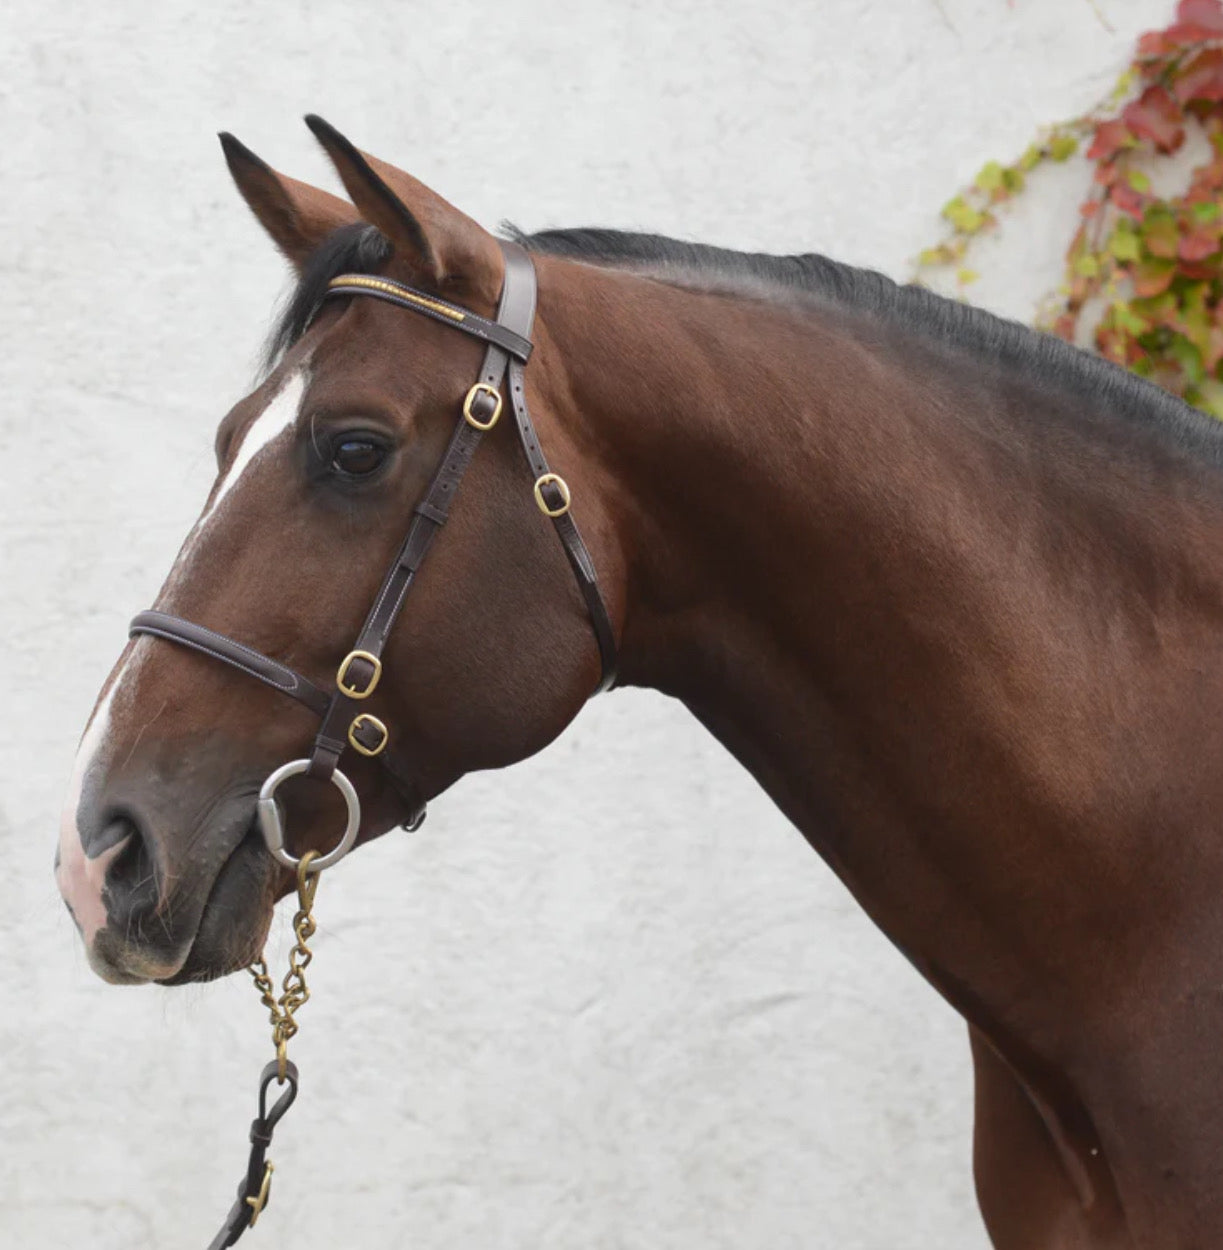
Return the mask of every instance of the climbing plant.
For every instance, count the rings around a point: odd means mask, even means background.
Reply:
[[[1223,419],[1223,0],[1180,0],[1173,23],[1141,36],[1132,62],[1109,97],[1087,115],[1049,128],[1013,164],[987,163],[970,186],[946,204],[941,213],[950,228],[944,241],[919,256],[919,267],[954,266],[962,289],[977,277],[966,263],[974,240],[996,225],[1001,207],[1024,190],[1031,172],[1044,162],[1063,162],[1085,147],[1093,181],[1072,230],[1063,284],[1040,318],[1042,325],[1068,340],[1093,345],[1101,354],[1159,383]],[[1192,136],[1202,153],[1190,173],[1168,164]],[[1157,189],[1174,184],[1175,193]]]

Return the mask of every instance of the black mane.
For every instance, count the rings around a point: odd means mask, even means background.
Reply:
[[[1054,398],[1079,400],[1085,417],[1106,416],[1124,419],[1130,436],[1159,442],[1223,468],[1223,424],[1133,373],[1049,335],[914,285],[900,285],[880,273],[850,266],[813,253],[788,256],[742,252],[657,235],[598,228],[555,229],[528,234],[508,225],[505,233],[531,251],[610,267],[629,268],[678,285],[701,285],[759,297],[807,300],[845,309],[1021,376]],[[377,273],[392,253],[388,240],[373,226],[353,224],[334,231],[311,257],[272,334],[269,359],[286,349],[304,332],[331,279],[343,272]]]

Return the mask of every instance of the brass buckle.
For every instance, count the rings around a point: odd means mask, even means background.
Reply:
[[[384,751],[389,741],[389,732],[385,724],[379,719],[369,714],[362,713],[353,719],[347,733],[348,742],[357,752],[367,757],[376,757]],[[378,731],[381,736],[377,745],[371,748],[363,744],[357,737],[357,731],[363,725],[369,725]]]
[[[336,684],[341,693],[352,699],[360,700],[369,697],[377,687],[382,671],[382,664],[379,658],[368,651],[354,650],[347,655],[339,667],[336,677]],[[363,660],[371,664],[374,670],[367,686],[363,690],[347,683],[347,671],[355,660]]]
[[[535,500],[540,510],[547,516],[554,519],[563,516],[570,510],[571,502],[571,492],[565,480],[556,473],[546,473],[538,478],[533,487]],[[556,508],[551,508],[543,497],[542,488],[548,484],[556,485],[562,495],[562,504]]]
[[[488,384],[478,382],[471,387],[464,398],[462,409],[463,417],[468,424],[479,431],[489,431],[496,425],[502,410],[502,396],[496,388]],[[489,395],[494,399],[494,408],[491,416],[486,422],[482,422],[472,413],[472,405],[476,397],[481,393]]]

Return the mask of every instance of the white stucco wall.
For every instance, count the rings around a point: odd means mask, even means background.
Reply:
[[[367,148],[412,170],[484,222],[641,226],[740,247],[822,251],[898,274],[937,232],[936,209],[987,157],[1019,152],[1036,125],[1084,108],[1112,82],[1137,32],[1170,16],[1173,0],[1097,0],[1054,0],[777,0],[651,3],[297,3],[6,0],[0,14],[0,708],[0,1246],[105,1250],[204,1245],[232,1198],[268,1036],[246,980],[178,991],[111,989],[90,975],[50,874],[58,808],[78,734],[132,612],[148,603],[208,488],[213,425],[247,386],[283,268],[230,187],[213,131],[229,127],[280,169],[333,185],[299,115],[317,110]],[[600,700],[545,755],[506,774],[472,778],[437,804],[423,832],[368,847],[322,883],[313,998],[295,1048],[304,1092],[278,1142],[276,1200],[248,1245],[499,1247],[980,1249],[986,1244],[970,1186],[970,1082],[964,1031],[746,776],[677,705],[631,691]],[[1072,166],[1038,185],[1033,206],[999,241],[981,297],[1022,317],[1054,279],[1063,238],[1043,224],[1051,201],[1075,196],[1084,175]]]

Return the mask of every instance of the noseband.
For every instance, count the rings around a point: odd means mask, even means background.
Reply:
[[[552,521],[585,602],[599,650],[602,672],[599,690],[608,689],[615,677],[617,643],[592,561],[572,515],[570,490],[565,480],[549,469],[528,410],[524,386],[524,368],[532,349],[530,338],[536,303],[536,273],[528,253],[518,244],[503,242],[505,276],[495,322],[390,279],[358,274],[343,274],[331,281],[322,299],[368,295],[428,317],[483,341],[487,345],[480,374],[461,402],[461,413],[441,462],[414,513],[404,541],[350,652],[341,660],[329,692],[279,662],[204,626],[160,611],[141,612],[132,620],[128,634],[156,636],[217,659],[301,702],[322,720],[309,757],[287,763],[270,775],[259,793],[258,818],[269,850],[281,864],[294,869],[300,861],[286,852],[282,817],[274,792],[286,778],[301,774],[334,782],[346,802],[348,818],[341,842],[311,865],[316,872],[336,862],[353,846],[360,823],[360,804],[355,789],[338,766],[346,748],[379,760],[411,813],[405,827],[417,828],[426,809],[409,767],[390,747],[390,730],[380,719],[362,710],[363,702],[376,691],[383,674],[383,651],[414,579],[432,543],[446,521],[459,484],[484,434],[495,427],[503,409],[502,384],[506,384],[522,447],[534,481],[533,494],[539,510]]]

